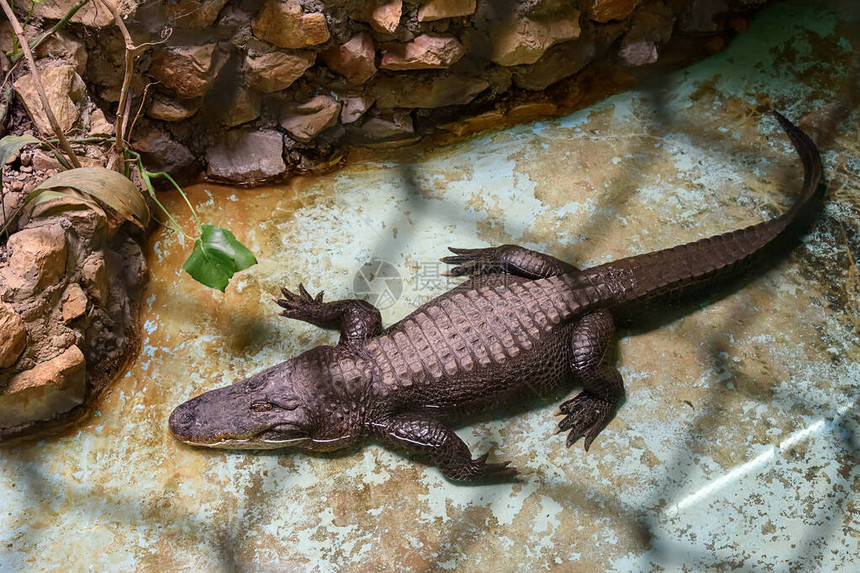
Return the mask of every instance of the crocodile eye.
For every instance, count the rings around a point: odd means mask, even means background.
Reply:
[[[263,401],[253,402],[250,406],[251,411],[260,412],[269,411],[273,409],[273,405],[271,403]]]

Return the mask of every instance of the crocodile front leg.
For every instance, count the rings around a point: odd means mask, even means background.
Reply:
[[[455,256],[447,256],[440,259],[443,263],[459,265],[450,269],[449,274],[453,276],[461,276],[465,275],[476,276],[497,273],[504,273],[531,279],[536,279],[550,277],[578,271],[576,267],[551,256],[516,245],[502,245],[497,247],[468,249],[448,247]]]
[[[298,294],[292,292],[283,286],[281,290],[284,298],[275,301],[284,309],[281,314],[286,317],[304,321],[322,328],[340,330],[340,344],[350,344],[373,337],[382,330],[381,312],[368,302],[355,299],[327,302],[323,302],[323,291],[319,292],[316,297],[312,297],[301,283]]]
[[[575,441],[584,436],[584,446],[587,451],[597,435],[603,430],[613,416],[624,394],[623,380],[619,371],[613,366],[606,363],[606,355],[612,340],[614,325],[612,317],[608,311],[597,311],[586,315],[578,322],[574,330],[571,343],[573,348],[571,367],[583,385],[583,391],[574,398],[561,404],[560,409],[561,413],[566,415],[558,425],[561,431],[570,430],[566,446],[570,447]]]
[[[384,423],[374,425],[373,434],[385,444],[429,455],[437,466],[448,479],[461,482],[474,483],[497,479],[512,478],[517,474],[517,470],[509,465],[509,462],[486,464],[488,453],[473,460],[468,446],[450,429],[436,420],[420,414],[403,414],[394,417]]]

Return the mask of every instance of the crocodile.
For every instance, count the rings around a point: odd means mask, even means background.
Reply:
[[[815,143],[781,114],[773,112],[802,160],[804,174],[801,195],[786,213],[761,223],[661,251],[633,256],[583,270],[545,254],[514,245],[485,248],[449,248],[453,254],[440,260],[451,265],[449,275],[465,277],[466,281],[426,303],[392,326],[383,328],[379,310],[363,300],[323,301],[323,292],[313,297],[301,283],[296,293],[284,288],[278,302],[284,316],[340,332],[339,344],[319,346],[232,385],[208,391],[178,406],[169,417],[169,428],[177,440],[199,447],[264,449],[292,447],[318,452],[357,447],[371,438],[384,445],[426,454],[447,479],[461,483],[516,479],[516,471],[509,462],[487,463],[488,454],[476,457],[451,428],[472,416],[503,406],[516,405],[533,395],[548,396],[577,381],[583,391],[560,405],[558,431],[567,431],[567,447],[582,437],[586,451],[613,417],[625,393],[621,374],[608,357],[616,325],[646,308],[658,308],[720,285],[754,267],[761,267],[804,232],[823,193],[821,160]]]

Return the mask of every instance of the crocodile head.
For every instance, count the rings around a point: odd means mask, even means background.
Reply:
[[[332,385],[327,374],[329,370],[324,356],[320,358],[318,348],[229,386],[206,392],[178,406],[169,417],[169,429],[176,439],[191,445],[218,448],[243,449],[270,449],[292,447],[321,451],[340,449],[353,443],[360,435],[362,423],[359,410]]]

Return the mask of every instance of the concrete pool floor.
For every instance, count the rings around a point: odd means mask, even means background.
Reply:
[[[164,232],[150,241],[151,282],[144,307],[143,350],[94,415],[63,436],[0,449],[0,571],[443,571],[447,570],[672,571],[711,569],[849,571],[859,551],[857,398],[860,381],[858,242],[860,227],[860,114],[855,109],[858,8],[789,1],[765,10],[725,52],[667,78],[657,91],[630,91],[560,119],[489,133],[440,149],[404,150],[385,159],[353,164],[335,174],[252,191],[204,185],[188,190],[204,221],[230,229],[257,254],[259,264],[235,277],[225,295],[199,287],[180,268],[192,245]],[[362,291],[364,264],[385,260],[397,274],[369,284],[389,325],[450,285],[436,262],[448,246],[484,246],[514,241],[586,267],[761,222],[790,205],[799,186],[800,163],[773,119],[758,112],[772,105],[820,138],[829,196],[815,229],[780,263],[718,299],[702,300],[702,307],[650,331],[622,331],[616,358],[627,385],[627,400],[588,453],[553,434],[557,401],[547,400],[457,430],[475,452],[510,461],[521,471],[520,483],[467,487],[450,484],[434,467],[373,445],[337,456],[216,451],[187,448],[170,437],[166,423],[173,406],[206,390],[227,385],[336,336],[279,316],[273,298],[281,285],[325,291],[330,300]],[[170,197],[169,207],[185,216],[180,199]]]

